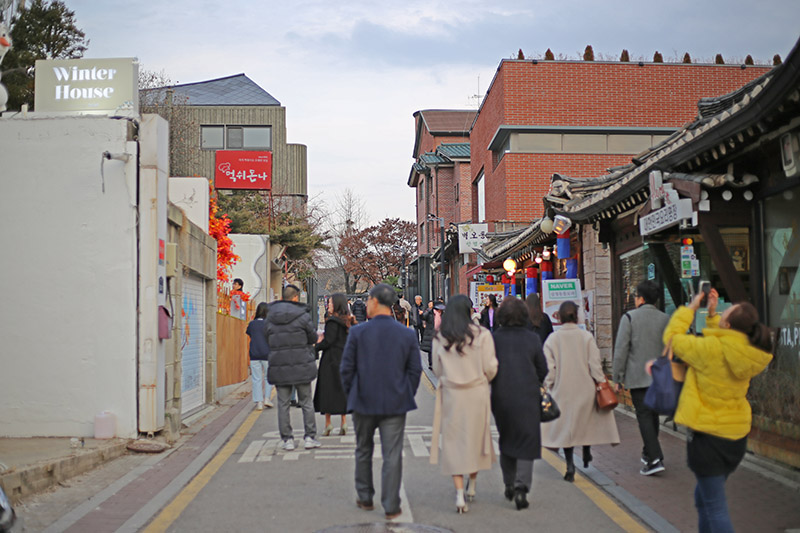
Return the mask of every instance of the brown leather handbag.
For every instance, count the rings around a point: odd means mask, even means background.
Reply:
[[[616,395],[607,379],[596,384],[596,399],[597,407],[601,410],[613,410],[618,404],[618,400]]]

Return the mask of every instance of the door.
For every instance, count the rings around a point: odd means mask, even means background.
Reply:
[[[204,404],[205,395],[205,374],[204,370],[205,352],[205,288],[203,279],[190,275],[183,278],[181,350],[182,377],[181,386],[181,413],[185,414]]]

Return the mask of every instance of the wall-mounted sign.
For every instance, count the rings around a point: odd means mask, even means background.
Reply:
[[[102,114],[124,116],[135,116],[139,114],[138,81],[138,64],[134,58],[116,58],[108,59],[37,60],[35,66],[35,112],[73,114]]]
[[[488,224],[483,223],[479,224],[458,224],[459,240],[459,253],[464,254],[471,253],[475,253],[475,249],[480,248],[488,239]]]
[[[272,159],[272,152],[266,151],[217,150],[216,154],[215,171],[215,189],[248,189],[267,190],[271,189]]]
[[[672,226],[678,224],[685,219],[691,219],[693,215],[692,203],[691,199],[680,199],[675,203],[669,204],[662,208],[648,214],[640,218],[640,234],[645,235],[652,234]]]
[[[543,310],[550,318],[555,330],[561,327],[561,322],[558,312],[562,303],[566,301],[573,301],[578,307],[579,312],[578,323],[581,329],[585,329],[585,315],[583,307],[584,303],[579,279],[552,279],[542,281],[542,298]]]

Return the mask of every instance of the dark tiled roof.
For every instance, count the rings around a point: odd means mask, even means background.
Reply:
[[[474,120],[477,111],[473,110],[424,110],[420,112],[426,128],[432,133],[459,133],[468,134]]]
[[[464,158],[470,158],[470,143],[466,142],[467,143],[441,143],[437,148],[437,152],[446,157],[459,159]]]
[[[194,83],[177,85],[170,87],[174,92],[173,101],[177,104],[181,104],[197,106],[281,106],[280,102],[255,83],[244,74],[239,74],[232,76]],[[143,90],[145,94],[160,94],[168,89],[166,88]]]
[[[450,160],[435,153],[427,152],[422,154],[419,159],[421,163],[426,165],[433,164],[440,164],[449,163]]]

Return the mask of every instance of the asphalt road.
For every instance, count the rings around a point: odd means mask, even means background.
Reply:
[[[375,458],[376,510],[369,512],[356,509],[353,483],[354,461],[354,438],[351,430],[346,436],[320,437],[323,447],[308,451],[302,449],[302,417],[299,409],[293,408],[291,414],[299,447],[295,452],[278,451],[277,414],[275,409],[251,413],[234,436],[227,452],[223,448],[216,458],[217,465],[202,473],[159,514],[145,531],[238,531],[313,532],[335,526],[385,522],[383,509],[379,506],[380,476],[380,458]],[[552,454],[546,452],[547,460],[536,461],[530,509],[519,511],[502,497],[503,485],[499,464],[479,475],[477,497],[467,514],[456,515],[451,477],[441,474],[438,466],[428,463],[434,399],[430,382],[424,377],[417,395],[418,409],[409,413],[404,446],[403,515],[395,521],[429,525],[460,532],[527,531],[534,528],[539,531],[647,531],[608,497],[582,478],[574,484],[562,480],[563,463]],[[323,417],[317,416],[318,431],[324,427]]]

